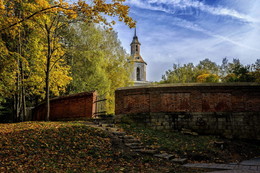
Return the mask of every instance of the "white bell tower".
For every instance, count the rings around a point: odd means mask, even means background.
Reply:
[[[131,79],[134,81],[134,85],[137,86],[141,85],[145,85],[149,84],[146,80],[146,68],[147,64],[143,59],[140,54],[140,47],[141,45],[136,34],[136,28],[135,31],[133,39],[131,45],[130,43],[131,49],[131,61],[133,62],[134,66],[134,68],[131,75]]]

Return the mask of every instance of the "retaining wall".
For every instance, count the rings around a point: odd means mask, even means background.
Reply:
[[[116,108],[115,106],[116,115],[128,115],[141,122],[156,129],[173,129],[180,130],[181,128],[185,128],[193,130],[203,134],[211,134],[222,135],[231,138],[236,138],[255,139],[260,140],[260,84],[252,83],[232,83],[230,84],[200,84],[166,85],[162,85],[138,87],[119,88],[116,92]]]
[[[59,97],[51,99],[50,102],[50,120],[72,119],[79,118],[91,118],[93,117],[95,112],[96,104],[95,102],[97,97],[97,93],[95,92],[84,92],[82,93],[72,95]],[[43,103],[36,107],[33,111],[33,120],[38,120],[36,121],[45,120],[46,112],[46,105]]]

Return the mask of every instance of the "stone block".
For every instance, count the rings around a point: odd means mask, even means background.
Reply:
[[[172,162],[180,164],[184,164],[188,161],[187,160],[186,158],[175,158],[171,160]]]
[[[147,149],[136,149],[132,151],[139,152],[145,154],[153,155],[154,154],[158,151],[155,150]]]
[[[155,154],[154,156],[156,157],[165,159],[170,160],[174,158],[174,155],[166,153],[161,153],[163,154]]]

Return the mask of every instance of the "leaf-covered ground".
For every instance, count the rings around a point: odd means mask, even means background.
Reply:
[[[142,155],[137,155],[124,149],[123,151],[113,146],[113,144],[107,133],[87,126],[82,123],[74,122],[23,122],[25,123],[4,124],[0,124],[0,172],[83,172],[181,172],[202,172],[205,170],[189,169],[181,167],[168,161],[158,159],[150,156]]]

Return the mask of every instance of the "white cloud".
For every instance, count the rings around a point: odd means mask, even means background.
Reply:
[[[161,6],[153,6],[150,4],[155,3],[164,3],[168,5],[169,4],[182,4],[180,5],[184,7],[187,6],[191,6],[206,10],[216,14],[223,15],[225,15],[223,14],[235,16],[242,19],[250,18],[244,15],[240,14],[234,10],[230,10],[226,8],[213,8],[203,4],[202,2],[186,0],[147,0],[146,3],[143,2],[139,0],[130,0],[129,3],[136,5],[141,8],[146,9],[160,11],[170,14],[174,14],[175,12],[171,10],[164,8]],[[235,45],[244,48],[255,51],[259,51],[260,53],[260,49],[259,49],[245,45],[230,38],[219,34],[216,34],[206,29],[205,29],[197,24],[177,17],[173,17],[175,18],[172,18],[172,23],[177,26],[181,27],[195,31],[201,32],[209,36],[218,38]]]
[[[260,0],[253,0],[249,2],[248,8],[236,8],[241,5],[236,3],[245,2],[241,0],[232,1],[232,3],[226,4],[217,2],[212,6],[193,0],[127,0],[129,6],[134,7],[131,14],[138,22],[138,32],[139,40],[142,44],[141,53],[144,59],[148,64],[147,68],[148,80],[157,81],[161,79],[161,75],[167,70],[171,68],[173,63],[180,63],[182,64],[191,62],[195,64],[204,59],[208,58],[220,64],[223,57],[228,57],[231,62],[233,58],[239,58],[242,63],[247,64],[254,63],[260,54],[259,40],[260,26],[255,19],[260,13],[258,8],[260,5]],[[125,48],[129,51],[129,45],[132,39],[133,31],[124,27],[120,28],[119,35]],[[193,8],[200,9],[195,12]]]
[[[140,0],[130,0],[127,2],[131,5],[134,5],[140,8],[142,8],[152,10],[158,10],[173,14],[177,9],[181,9],[186,11],[187,13],[191,13],[190,12],[189,8],[193,7],[195,9],[210,13],[210,14],[214,15],[229,16],[246,22],[259,23],[259,20],[251,17],[251,16],[241,13],[233,9],[231,9],[219,6],[218,7],[214,7],[207,5],[202,2],[195,0],[148,0],[144,1]],[[167,9],[163,6],[167,5]]]

